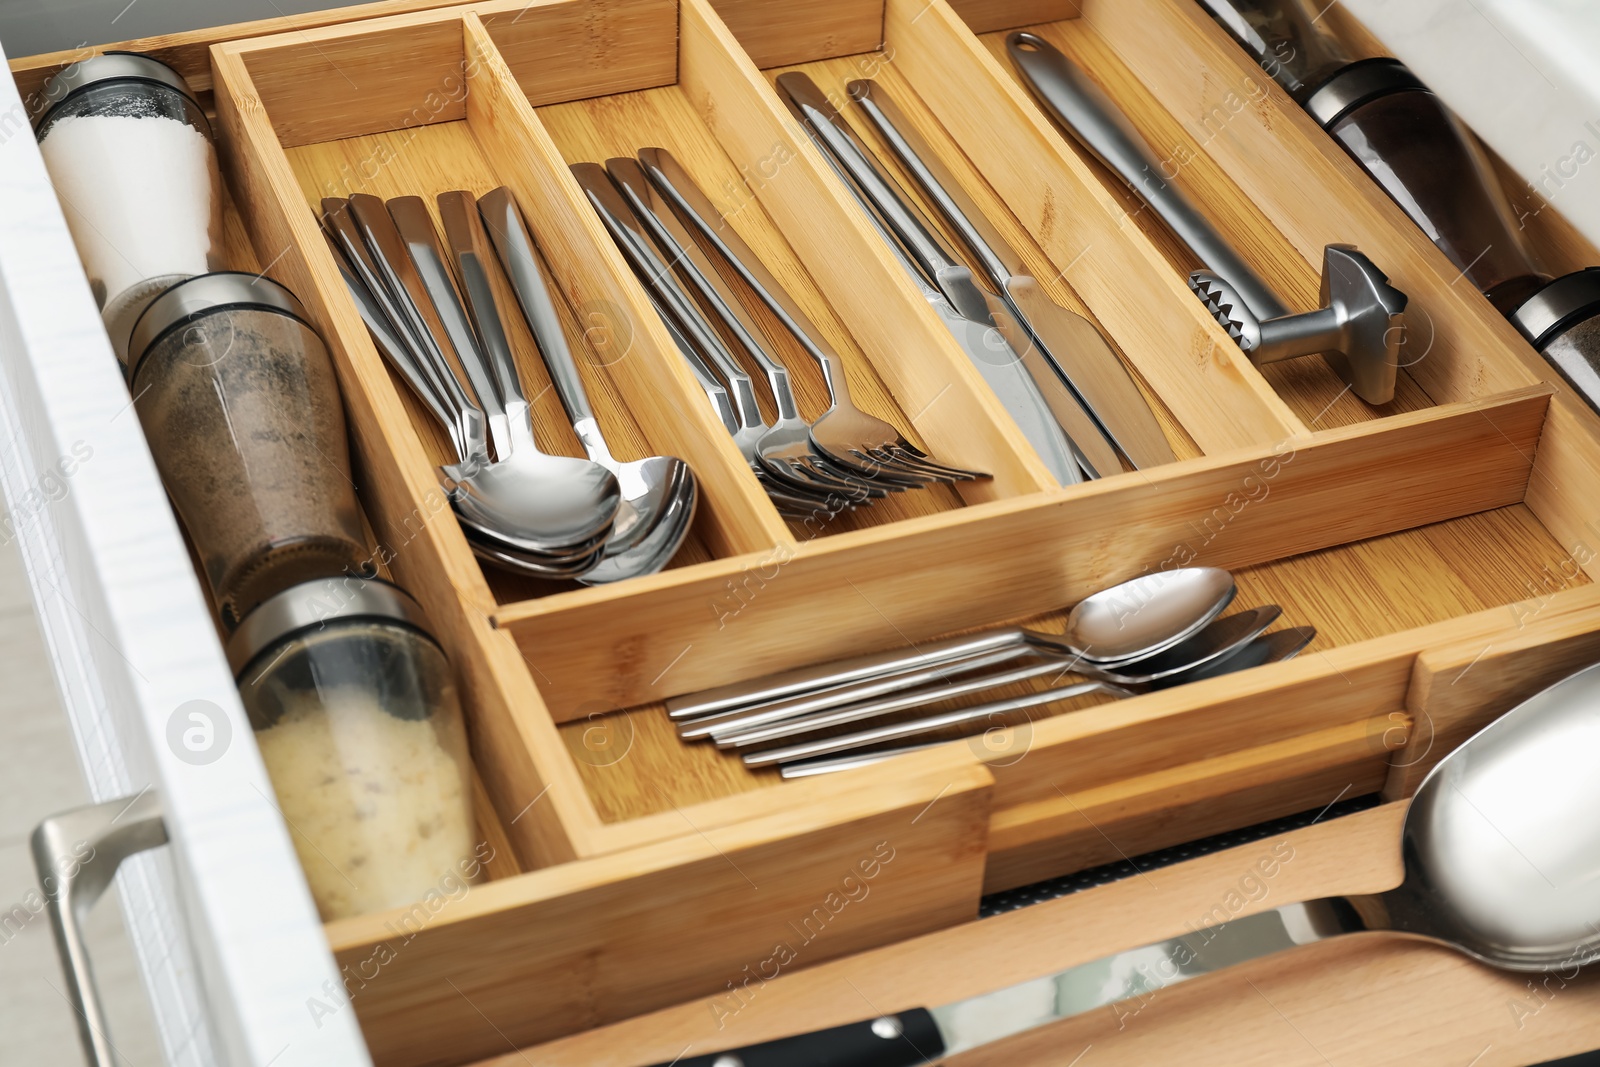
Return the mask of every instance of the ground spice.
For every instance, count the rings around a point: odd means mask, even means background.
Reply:
[[[231,627],[262,599],[302,581],[341,574],[368,558],[351,479],[345,423],[337,383],[319,337],[297,319],[276,312],[236,307],[219,309],[156,340],[139,364],[132,385],[136,407],[165,485],[199,553],[224,622]]]

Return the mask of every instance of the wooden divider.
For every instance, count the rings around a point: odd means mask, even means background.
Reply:
[[[528,866],[562,862],[578,854],[574,839],[597,820],[518,653],[505,634],[495,631],[491,616],[495,604],[427,458],[302,196],[245,63],[246,44],[226,44],[213,48],[221,145],[232,192],[259,254],[268,249],[273,274],[296,292],[316,321],[333,357],[350,420],[364,502],[398,580],[420,600],[462,675],[472,730],[474,760]],[[522,819],[508,801],[548,792],[553,795]]]
[[[1510,708],[1571,673],[1600,662],[1600,587],[1563,588],[1573,576],[1554,572],[1536,596],[1497,612],[1501,624],[1487,632],[1464,632],[1450,642],[1432,644],[1416,658],[1405,706],[1417,725],[1404,751],[1396,756],[1384,787],[1386,799],[1409,797],[1436,763],[1462,742]]]
[[[360,19],[417,11],[442,6],[441,0],[375,0],[371,2],[229,24],[182,31],[123,42],[91,45],[10,59],[9,66],[25,103],[41,91],[46,80],[56,71],[111,49],[148,55],[174,68],[204,103],[210,99],[212,84],[210,47],[218,43],[346,23]]]
[[[975,915],[982,879],[991,777],[971,760],[947,751],[922,753],[900,762],[894,775],[856,781],[850,793],[832,804],[816,802],[821,790],[800,790],[792,806],[732,825],[692,828],[677,838],[476,887],[467,897],[422,920],[404,908],[329,924],[328,937],[346,975],[377,976],[354,986],[351,999],[378,1067],[455,1063],[655,1009],[690,996],[727,994],[727,1010],[737,1011],[753,974],[801,967],[969,920]]]
[[[943,0],[889,0],[886,6],[885,50],[891,61],[1029,232],[1202,450],[1208,454],[1303,434],[1307,429],[1189,291],[1185,280],[1133,221],[1126,205],[1103,186],[1092,167],[1073,151],[1012,78],[981,45]]]
[[[713,544],[719,555],[767,551],[789,540],[789,534],[688,369],[644,293],[588,204],[478,16],[469,10],[462,18],[471,72],[466,96],[468,125],[500,178],[512,189],[559,285],[573,307],[603,310],[601,328],[632,339],[625,353],[615,357],[606,369],[622,388],[630,413],[649,427],[651,441],[684,458],[699,477],[710,506],[723,512],[715,526],[726,530]]]
[[[882,0],[825,0],[819,3],[796,4],[790,0],[712,0],[711,5],[743,50],[759,68],[824,58],[876,51],[882,39],[883,15]]]
[[[1200,563],[1231,567],[1276,559],[1521,500],[1549,394],[1537,388],[1486,404],[1447,405],[1382,421],[1130,474],[1016,501],[1006,501],[809,542],[780,551],[646,577],[625,588],[595,589],[504,607],[496,615],[540,673],[540,689],[557,720],[575,717],[589,701],[622,707],[841,656],[920,641],[959,625],[974,627],[1045,612],[1149,568]]]
[[[933,453],[944,461],[990,472],[993,480],[963,483],[957,487],[968,502],[1001,499],[1055,487],[1056,483],[982,377],[949,334],[831,170],[705,0],[684,0],[680,9],[680,85],[731,158],[765,180],[753,181],[751,191],[784,233],[800,260],[855,336]]]

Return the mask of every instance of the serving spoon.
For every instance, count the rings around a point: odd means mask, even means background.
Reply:
[[[773,1067],[801,1063],[826,1063],[836,1067],[911,1067],[981,1046],[1147,992],[1153,974],[1163,987],[1275,952],[1347,934],[1384,932],[1433,942],[1500,969],[1521,972],[1573,969],[1600,960],[1600,783],[1592,755],[1600,748],[1600,666],[1592,666],[1558,682],[1515,707],[1446,756],[1423,780],[1406,814],[1399,843],[1404,873],[1399,885],[1376,894],[1329,897],[1270,908],[931,1010],[923,1008],[737,1050],[679,1058],[675,1067]]]
[[[629,522],[606,549],[609,564],[585,579],[592,584],[613,581],[658,570],[675,554],[688,533],[698,501],[698,483],[687,463],[674,456],[655,456],[623,463],[612,456],[591,408],[575,360],[564,333],[532,236],[508,187],[498,187],[477,199],[475,206],[542,355],[556,391],[587,454],[595,464],[611,473],[620,489],[622,510]],[[465,211],[474,207],[469,194],[461,193]]]
[[[829,662],[671,698],[665,704],[672,720],[687,719],[736,708],[751,708],[805,693],[950,663],[1026,642],[1078,658],[1088,666],[1109,667],[1154,655],[1196,634],[1230,605],[1237,587],[1228,571],[1211,567],[1191,567],[1149,572],[1097,592],[1079,602],[1070,612],[1064,632],[1059,635],[1009,628],[926,643],[907,652],[899,650]]]
[[[504,456],[459,467],[451,497],[458,515],[520,554],[569,558],[611,531],[622,497],[612,472],[589,460],[543,453],[532,440],[531,432]],[[397,292],[412,293],[411,304],[435,301],[412,263],[413,251],[427,262],[437,254],[427,241],[405,242],[383,200],[366,193],[349,197],[352,214],[385,278]],[[479,391],[480,409],[499,404],[488,386]],[[452,373],[436,343],[428,355],[439,360],[440,376]],[[456,353],[463,362],[479,363],[480,355],[461,338],[468,351]],[[441,290],[436,295],[447,308],[458,298]]]

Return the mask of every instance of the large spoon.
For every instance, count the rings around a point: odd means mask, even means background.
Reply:
[[[1165,987],[1230,965],[1337,936],[1380,931],[1431,941],[1498,968],[1519,972],[1575,969],[1600,959],[1600,782],[1593,756],[1600,748],[1600,665],[1569,676],[1518,705],[1444,758],[1422,782],[1407,812],[1399,843],[1404,872],[1400,885],[1376,894],[1332,897],[1284,905],[1169,938],[954,1004],[908,1012],[737,1050],[678,1059],[675,1067],[708,1067],[720,1061],[759,1067],[825,1062],[836,1067],[910,1067],[972,1049],[1149,991],[1152,974]]]
[[[666,705],[671,719],[687,719],[735,708],[752,707],[820,689],[927,668],[1030,641],[1102,668],[1150,656],[1191,637],[1217,617],[1232,600],[1236,589],[1231,574],[1219,568],[1195,567],[1149,572],[1090,595],[1072,609],[1063,634],[1055,635],[1010,628],[925,643],[909,652],[897,650],[816,665],[668,699]]]
[[[495,461],[462,466],[452,496],[457,512],[504,543],[524,554],[569,557],[578,548],[609,532],[622,499],[615,477],[603,467],[588,460],[542,453],[529,433]],[[350,197],[351,209],[371,252],[400,291],[412,294],[412,304],[439,302],[447,306],[456,299],[453,290],[430,292],[411,261],[415,252],[426,262],[440,254],[425,240],[405,242],[383,200],[365,193]],[[486,386],[489,396],[480,395],[480,407],[498,406],[498,397]],[[464,363],[482,358],[467,344],[468,351],[456,353]],[[435,345],[433,353],[443,363],[442,349]],[[452,373],[448,365],[439,366],[440,374]]]
[[[621,488],[624,508],[633,521],[608,549],[608,556],[632,555],[586,580],[592,583],[618,580],[663,567],[687,536],[699,492],[693,473],[683,460],[668,455],[621,463],[610,452],[591,407],[541,267],[535,245],[510,190],[500,186],[477,200],[478,211],[548,368],[551,379],[583,447],[594,462],[613,473]]]

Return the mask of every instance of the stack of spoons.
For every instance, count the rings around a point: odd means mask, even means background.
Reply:
[[[902,651],[855,657],[674,698],[666,706],[683,739],[708,741],[739,754],[751,767],[778,767],[785,778],[821,774],[876,762],[930,745],[927,736],[1015,722],[1017,714],[1095,693],[1121,698],[1293,658],[1316,636],[1312,627],[1295,627],[1266,633],[1282,614],[1278,605],[1268,605],[1224,616],[1237,591],[1233,576],[1219,568],[1193,567],[1147,574],[1093,594],[1072,608],[1061,635],[1011,628],[945,639]],[[1046,689],[932,713],[906,714],[999,688],[1042,678],[1050,680]],[[1078,680],[1058,685],[1069,674]]]
[[[383,200],[365,193],[322,201],[323,226],[353,297],[381,353],[447,431],[458,459],[439,468],[439,477],[468,541],[479,558],[528,575],[598,584],[659,571],[672,558],[688,534],[698,498],[697,480],[682,459],[664,456],[623,463],[613,458],[596,421],[548,286],[536,246],[509,191],[501,187],[477,199],[464,190],[439,194],[438,207],[448,240],[447,253],[420,196]],[[489,271],[497,254],[587,459],[542,452],[534,438],[530,409],[498,308]]]

